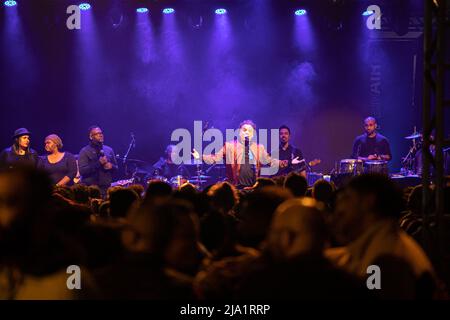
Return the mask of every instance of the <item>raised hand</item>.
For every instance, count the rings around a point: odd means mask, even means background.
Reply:
[[[199,160],[200,156],[198,152],[199,151],[194,150],[196,149],[194,147],[193,150],[191,153],[194,158],[194,159]]]
[[[300,158],[298,156],[296,157],[293,159],[292,159],[291,163],[294,165],[298,164],[303,161],[297,159]]]

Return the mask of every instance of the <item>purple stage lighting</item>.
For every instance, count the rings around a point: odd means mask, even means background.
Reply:
[[[135,10],[137,11],[135,12],[140,13],[147,13],[149,11],[148,8],[139,8]]]
[[[163,8],[163,13],[166,14],[171,14],[175,12],[176,11],[172,8],[165,8],[164,10]]]
[[[91,7],[92,6],[88,3],[81,3],[79,6],[80,9],[83,10],[89,10]]]
[[[300,9],[295,11],[295,15],[299,16],[304,15],[308,12],[307,11],[303,9]]]
[[[7,0],[9,1],[5,1],[4,4],[4,5],[8,7],[12,7],[17,5],[17,2],[12,0]]]
[[[221,9],[217,9],[215,10],[215,14],[220,15],[226,14],[227,12],[227,10],[222,8]]]

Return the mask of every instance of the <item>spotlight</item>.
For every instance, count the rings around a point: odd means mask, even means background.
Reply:
[[[368,16],[373,14],[375,12],[371,11],[365,11],[361,14],[364,16]]]
[[[226,14],[227,12],[227,10],[222,8],[221,9],[217,9],[215,10],[215,14],[220,15]]]
[[[171,14],[175,12],[176,11],[172,8],[165,8],[164,10],[163,8],[163,13],[166,14]]]
[[[137,11],[135,12],[140,13],[147,13],[149,11],[148,8],[139,8],[135,10]]]
[[[308,12],[307,11],[303,9],[300,9],[295,11],[295,15],[299,16],[304,15]]]
[[[7,0],[9,1],[5,1],[4,4],[4,5],[8,7],[12,7],[17,5],[17,2],[13,0]]]
[[[80,9],[83,10],[89,10],[91,7],[92,6],[88,3],[81,3],[79,6]]]

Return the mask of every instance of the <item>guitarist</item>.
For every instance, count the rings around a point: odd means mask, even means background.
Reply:
[[[280,145],[279,152],[280,168],[277,175],[286,175],[292,172],[296,172],[306,178],[306,173],[307,165],[302,153],[301,150],[295,147],[289,143],[291,132],[289,127],[283,124],[279,129],[279,135]]]

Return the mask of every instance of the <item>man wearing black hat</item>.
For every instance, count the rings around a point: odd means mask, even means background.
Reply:
[[[20,128],[15,131],[13,136],[14,142],[12,146],[3,150],[0,154],[0,168],[12,168],[19,165],[25,165],[37,167],[38,165],[39,159],[38,155],[36,151],[30,148],[30,137],[31,133],[25,128]]]

